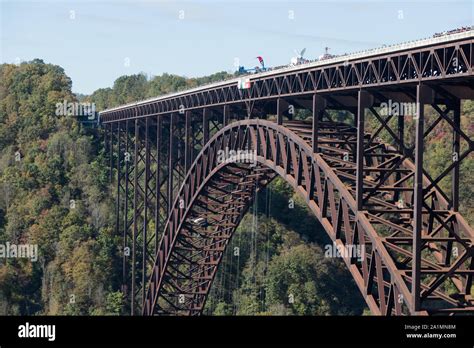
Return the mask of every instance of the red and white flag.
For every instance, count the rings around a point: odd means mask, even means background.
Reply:
[[[249,89],[251,85],[250,80],[250,78],[246,77],[248,78],[240,78],[238,81],[238,89]]]

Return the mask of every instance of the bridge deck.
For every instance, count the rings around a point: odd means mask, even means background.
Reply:
[[[294,66],[243,76],[250,79],[251,90],[240,90],[236,87],[241,77],[201,86],[108,109],[100,112],[100,120],[105,123],[126,117],[139,117],[143,115],[174,112],[191,109],[197,107],[214,106],[266,97],[276,97],[282,95],[293,95],[319,91],[323,92],[354,88],[397,84],[405,82],[419,82],[423,80],[442,79],[465,75],[472,76],[474,63],[472,46],[474,34],[474,30],[460,33],[399,44]],[[454,56],[462,70],[458,71],[448,71]],[[278,78],[289,79],[289,89],[285,87]],[[324,81],[317,81],[319,72]],[[314,74],[310,83],[308,74]],[[270,81],[274,83],[274,87],[270,86]],[[370,77],[366,73],[375,75]]]

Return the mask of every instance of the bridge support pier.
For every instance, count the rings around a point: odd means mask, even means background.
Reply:
[[[137,264],[136,266],[137,258],[137,237],[139,229],[138,226],[138,218],[139,220],[138,211],[138,176],[139,172],[138,167],[139,145],[140,139],[140,128],[139,119],[135,119],[134,130],[135,134],[134,141],[134,164],[133,187],[133,222],[132,243],[131,260],[132,264],[131,271],[131,315],[135,315],[136,307],[136,272]]]
[[[320,120],[325,109],[327,105],[326,99],[314,93],[312,100],[312,145],[313,153],[317,153],[318,151],[319,124]]]
[[[175,146],[176,140],[175,130],[177,121],[174,113],[171,113],[169,117],[170,118],[169,129],[169,137],[168,160],[168,188],[167,193],[168,209],[168,216],[172,207],[174,197],[173,196],[174,172],[174,167],[176,163],[176,150]]]
[[[130,122],[127,118],[125,126],[125,145],[124,162],[125,166],[124,181],[124,189],[123,187],[124,195],[123,224],[123,280],[122,291],[125,297],[128,298],[129,290],[128,286],[129,280],[128,267],[130,254],[129,239],[129,221],[128,217],[129,203],[129,184],[130,162],[131,157],[129,152],[130,150],[130,129],[129,124]],[[117,206],[121,203],[117,201]]]
[[[452,203],[451,205],[454,212],[459,212],[459,196],[460,174],[460,162],[459,158],[460,152],[460,143],[461,137],[460,133],[461,125],[460,119],[461,115],[461,99],[456,99],[453,103],[453,150],[454,166],[452,176]]]
[[[162,175],[161,175],[163,163],[162,149],[164,145],[163,142],[163,124],[162,117],[156,115],[156,161],[155,184],[155,197],[156,201],[155,210],[155,232],[154,255],[157,252],[159,244],[159,238],[162,225],[162,221],[166,220],[162,216],[161,211],[166,204],[166,201],[162,205],[163,200],[161,191]]]
[[[412,274],[412,313],[418,312],[421,307],[420,291],[421,291],[421,242],[423,223],[423,219],[422,212],[424,199],[423,196],[423,170],[424,126],[424,110],[425,104],[434,104],[434,92],[428,86],[419,84],[417,87],[416,99],[417,111],[417,116],[415,140],[415,168],[414,179],[413,218],[413,245]]]
[[[372,95],[365,91],[359,89],[358,95],[357,112],[356,116],[357,124],[357,147],[356,170],[356,201],[358,211],[363,210],[363,198],[364,186],[363,182],[364,174],[364,155],[365,125],[365,109],[371,107],[373,104],[374,99]]]

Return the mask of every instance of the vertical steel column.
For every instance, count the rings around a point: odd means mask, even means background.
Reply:
[[[277,98],[277,106],[276,110],[277,116],[277,123],[278,125],[282,125],[283,121],[282,111],[281,98]]]
[[[363,176],[364,158],[364,145],[365,131],[364,133],[365,125],[365,108],[372,106],[373,102],[373,97],[366,91],[358,90],[358,106],[356,115],[357,125],[357,147],[356,170],[356,201],[358,210],[363,210],[363,182],[364,174]]]
[[[399,141],[398,143],[397,141],[397,146],[400,153],[404,155],[406,150],[405,147],[404,135],[405,131],[405,115],[401,114],[403,115],[398,115],[397,124],[397,130]],[[397,190],[393,192],[393,197],[394,201],[399,201],[400,197],[401,197],[405,198],[403,192]],[[401,179],[401,174],[397,172],[396,174],[395,172],[395,180],[397,181]]]
[[[282,125],[283,121],[282,112],[281,98],[277,98],[276,105],[276,109],[277,123],[278,125]],[[276,137],[276,162],[279,163],[281,154],[280,145],[280,141],[279,137]],[[258,136],[257,139],[258,141]]]
[[[312,103],[312,145],[313,153],[317,153],[318,151],[319,124],[319,119],[322,112],[326,107],[326,99],[322,98],[323,97],[316,95],[318,94],[313,94]]]
[[[131,315],[133,316],[135,313],[135,298],[136,276],[136,245],[138,229],[138,191],[138,177],[139,173],[138,168],[139,137],[139,120],[135,119],[134,159],[134,182],[133,205],[133,223],[132,246],[132,270],[131,293]]]
[[[120,220],[121,198],[120,192],[121,190],[121,171],[122,173],[121,166],[121,123],[119,120],[117,123],[117,174],[116,197],[116,230],[115,232],[116,236],[120,236]],[[123,284],[125,284],[125,272],[123,272],[123,280],[124,278]],[[121,290],[124,292],[124,289]]]
[[[123,235],[123,292],[126,296],[128,293],[128,272],[127,267],[128,263],[128,259],[130,255],[130,249],[127,250],[128,246],[128,216],[129,186],[129,163],[130,159],[129,148],[129,121],[128,118],[125,122],[125,151],[124,155],[125,167],[125,187],[124,200]]]
[[[117,124],[117,168],[116,166],[117,172],[116,197],[116,228],[115,232],[116,236],[120,236],[120,228],[121,224],[120,217],[120,213],[122,205],[121,204],[121,196],[120,192],[122,188],[121,183],[122,176],[121,159],[122,146],[121,143],[121,130],[122,126],[120,121],[118,121]],[[125,294],[126,290],[123,285],[126,284],[126,277],[125,268],[123,268],[123,272],[122,276],[123,278],[122,293]],[[123,267],[125,264],[125,255],[123,255]],[[126,233],[126,229],[124,229],[124,236]],[[126,216],[126,210],[124,215]]]
[[[191,130],[192,112],[190,111],[186,111],[185,116],[185,145],[184,143],[185,149],[185,176],[188,171],[190,167],[191,163],[191,156],[190,152],[192,149],[192,145],[190,144],[191,140],[191,136],[192,128]]]
[[[414,175],[413,230],[413,242],[412,277],[412,313],[420,310],[421,306],[420,294],[421,288],[421,239],[423,223],[422,209],[423,207],[423,167],[424,115],[424,105],[428,103],[433,102],[432,91],[429,87],[421,84],[417,86],[417,119],[415,141],[415,171]]]
[[[453,169],[452,180],[452,207],[453,211],[458,212],[459,210],[459,196],[460,174],[460,163],[459,159],[460,153],[460,135],[458,131],[453,127],[453,157],[456,156],[455,165]],[[461,129],[460,118],[461,107],[461,103],[460,99],[455,101],[453,109],[453,122],[455,126],[459,129]]]
[[[121,121],[117,122],[117,174],[116,197],[116,235],[118,236],[120,232],[120,198],[121,178]]]
[[[157,148],[156,157],[156,165],[157,165],[155,177],[156,177],[156,183],[155,192],[156,198],[155,221],[155,253],[157,252],[159,244],[159,234],[161,226],[160,227],[161,220],[160,222],[161,194],[161,177],[160,173],[161,169],[162,153],[161,154],[162,142],[162,117],[158,115],[156,118],[157,125],[156,132],[156,150]]]
[[[111,183],[113,179],[113,123],[110,123],[109,128],[109,132],[108,130],[109,136],[109,146],[108,151],[110,158],[109,157],[110,162],[110,166],[109,179]]]
[[[399,145],[398,143],[399,152],[403,154],[405,153],[404,133],[405,125],[405,115],[398,115],[398,131]]]
[[[229,122],[229,107],[228,105],[224,105],[223,110],[223,127],[227,126]]]
[[[202,119],[203,125],[203,147],[209,140],[209,113],[206,107],[203,110],[203,121]]]
[[[191,137],[190,142],[191,140],[190,148],[191,146],[190,153],[190,159],[191,163],[193,163],[195,158],[196,144],[196,127],[199,128],[197,122],[191,122]]]
[[[108,145],[108,125],[106,122],[103,126],[103,135],[104,153],[106,160],[108,155],[109,154]]]
[[[142,238],[142,281],[141,285],[142,289],[142,304],[146,303],[145,302],[146,272],[147,268],[147,229],[148,219],[149,201],[148,197],[149,193],[150,166],[150,159],[149,136],[149,118],[151,117],[146,117],[145,120],[145,173],[144,198],[144,216]]]
[[[176,121],[174,113],[170,115],[169,138],[169,150],[168,155],[169,153],[168,172],[168,192],[167,196],[168,202],[168,215],[172,209],[173,199],[173,171],[175,160],[176,149],[175,148],[175,137],[174,130]]]
[[[175,195],[178,192],[181,185],[184,180],[186,174],[185,169],[185,156],[186,154],[185,149],[186,145],[185,132],[186,117],[181,117],[181,114],[176,114],[176,142],[175,146],[177,149],[177,154],[175,166],[175,172],[177,175],[175,185],[176,190]]]

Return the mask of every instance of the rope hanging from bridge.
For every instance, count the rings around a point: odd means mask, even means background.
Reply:
[[[252,270],[252,283],[255,290],[257,286],[257,279],[256,281],[257,276],[256,272],[257,264],[257,248],[258,248],[257,244],[258,222],[258,201],[259,197],[258,192],[258,180],[256,180],[255,185],[255,193],[253,205],[251,238],[251,255],[250,259]]]
[[[236,285],[236,291],[234,292],[232,297],[233,301],[233,314],[235,315],[237,314],[239,310],[240,296],[240,261],[241,245],[241,241],[242,231],[239,231],[238,235],[238,240],[236,249],[237,253],[233,249],[233,255],[237,257],[237,263],[236,261],[237,266],[235,271]],[[234,293],[236,296],[236,298],[234,298]]]
[[[270,234],[269,227],[271,211],[271,203],[272,193],[270,185],[267,185],[265,192],[265,211],[266,215],[265,234],[265,263],[263,271],[263,279],[261,291],[262,310],[266,311],[265,304],[266,306],[266,277],[268,269],[269,262]]]

